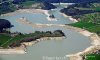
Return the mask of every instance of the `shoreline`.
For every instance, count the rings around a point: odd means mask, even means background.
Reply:
[[[100,49],[100,38],[97,34],[89,32],[89,31],[79,28],[67,25],[64,25],[59,27],[63,27],[66,28],[71,29],[89,38],[90,38],[91,42],[92,45],[89,47],[88,47],[83,51],[79,52],[75,54],[65,55],[69,58],[71,59],[69,60],[72,60],[74,57],[74,60],[77,59],[75,60],[82,58],[81,55],[84,55],[88,53],[94,52]],[[44,38],[36,39],[36,41],[28,42],[23,42],[22,44],[26,46],[31,46],[41,41],[50,39],[51,40],[55,39],[56,38],[57,41],[59,39],[64,37],[45,37],[46,38],[42,37]],[[25,51],[24,50],[24,52],[25,52]],[[75,58],[76,57],[78,58]]]
[[[22,44],[20,47],[17,47],[5,49],[0,49],[0,54],[25,54],[26,52],[26,46]]]
[[[14,15],[18,13],[25,13],[23,12],[30,13],[41,13],[48,12],[46,10],[38,9],[18,9],[20,10],[16,10],[16,11],[4,14],[1,14],[1,16],[10,16]]]
[[[74,22],[74,23],[77,22],[78,22],[78,20],[73,18],[71,17],[73,16],[69,16],[63,13],[59,13],[61,14],[65,17]]]
[[[57,19],[55,18],[50,18],[48,15],[47,20],[50,21],[57,21]]]
[[[73,59],[73,56],[76,57],[78,56],[79,60],[80,59],[79,56],[82,57],[80,55],[86,54],[90,52],[93,50],[93,48],[95,48],[96,46],[100,45],[100,43],[99,43],[100,41],[99,42],[100,39],[99,36],[96,34],[95,33],[92,33],[88,31],[87,30],[81,29],[81,28],[73,27],[73,26],[64,25],[62,24],[62,25],[56,25],[56,24],[33,24],[33,25],[35,25],[35,26],[41,26],[41,27],[44,27],[45,26],[45,27],[47,26],[48,27],[48,26],[60,26],[60,27],[64,27],[69,29],[71,29],[89,38],[90,38],[91,41],[91,43],[93,46],[91,46],[85,49],[83,52],[80,52],[76,54],[67,55],[67,57],[68,57],[70,58]],[[30,21],[29,21],[24,22],[24,24]],[[19,21],[20,23],[21,21]],[[96,49],[95,51],[97,51]],[[28,23],[29,24],[29,23]],[[31,24],[32,25],[32,24]],[[92,47],[92,48],[91,48]]]
[[[6,49],[0,49],[0,54],[23,54],[27,53],[27,46],[31,46],[39,42],[47,40],[60,40],[65,38],[67,38],[63,36],[61,37],[44,37],[37,39],[34,41],[29,42],[25,42],[21,43],[21,46],[19,47],[10,48]]]
[[[60,24],[41,24],[39,23],[35,24],[31,22],[26,19],[17,19],[16,22],[23,24],[29,25],[33,27],[43,27],[56,26],[61,26],[61,27],[66,25]]]
[[[100,37],[95,33],[93,33],[83,29],[71,26],[67,26],[67,28],[71,29],[89,38],[90,38],[91,42],[91,46],[86,48],[85,50],[74,54],[65,55],[70,59],[68,60],[82,60],[82,56],[86,55],[87,54],[95,52],[99,50],[100,50]]]
[[[36,28],[37,26],[42,26],[43,27],[43,26],[60,26],[60,27],[64,27],[65,28],[71,29],[87,37],[90,38],[91,42],[92,45],[84,50],[84,51],[82,51],[75,54],[66,55],[67,57],[69,57],[70,60],[82,60],[82,58],[81,55],[84,55],[88,53],[94,52],[97,51],[98,49],[100,49],[100,37],[96,34],[95,33],[92,33],[88,31],[87,30],[81,29],[81,28],[73,27],[73,26],[68,26],[68,25],[60,25],[58,24],[58,25],[55,24],[35,24],[35,25],[34,24],[33,25],[32,24],[30,24],[30,22],[28,23],[27,24],[29,24],[32,25],[34,27],[36,25]],[[32,9],[26,9],[26,10],[24,9],[24,11],[23,11],[23,9],[17,11],[15,11],[15,13],[12,12],[11,13],[4,14],[2,16],[7,15],[8,16],[8,15],[12,15],[18,13],[18,12],[21,13],[21,12],[27,12],[27,13],[42,13],[48,16],[49,14],[47,10],[37,9],[37,11],[36,12],[34,11],[34,12],[31,12],[32,11]],[[12,54],[15,53],[18,54],[19,53],[19,54],[21,53],[24,54],[25,53],[25,50],[23,49],[21,50],[21,49],[16,49],[15,47],[14,49],[6,49],[5,51],[3,51],[4,54],[5,52],[9,52],[8,54],[12,53]],[[61,13],[63,16],[69,18],[69,20],[74,21],[74,22],[78,22],[76,19],[73,19],[71,16],[67,16],[67,15],[65,15],[64,13]],[[25,42],[25,43],[21,43],[27,46],[30,46],[38,42],[35,42],[33,43],[33,42],[28,42],[27,43]],[[2,51],[3,49],[0,49],[0,53],[2,53],[1,51]],[[39,41],[43,41],[39,39],[37,41],[39,42]],[[12,50],[11,52],[10,50]],[[17,51],[17,53],[15,51]],[[34,9],[33,9],[34,10]],[[35,9],[36,10],[36,9]],[[20,21],[19,21],[20,22]],[[27,21],[28,22],[28,21]],[[25,23],[26,24],[26,23]],[[19,47],[18,47],[19,48]],[[22,47],[21,47],[22,48]],[[25,47],[24,47],[25,48]],[[13,51],[14,51],[14,52]]]
[[[55,18],[51,18],[49,17],[50,15],[48,10],[45,10],[44,14],[48,16],[46,17],[48,21],[57,21],[57,19]],[[54,10],[53,8],[52,10]]]
[[[67,38],[63,36],[61,37],[44,37],[37,39],[35,41],[27,42],[20,43],[23,44],[26,46],[31,46],[39,42],[47,40],[60,40],[65,38]]]
[[[49,10],[37,9],[18,9],[20,10],[16,10],[16,11],[4,14],[1,14],[0,16],[12,16],[17,14],[18,13],[25,13],[23,12],[28,13],[33,13],[33,14],[37,13],[41,13],[47,15],[47,20],[50,21],[57,21],[56,17],[55,19],[49,18],[50,14],[49,13],[48,14]]]
[[[87,54],[95,52],[99,50],[100,50],[100,37],[95,33],[90,32],[84,29],[78,28],[77,27],[69,26],[69,29],[71,29],[87,37],[91,40],[91,46],[87,48],[83,51],[79,52],[75,54],[70,54],[65,56],[69,58],[69,60],[83,60],[82,56],[86,55]],[[78,22],[78,20],[73,18],[71,17],[73,16],[67,16],[66,14],[62,13],[61,14],[65,17],[70,19],[68,20],[74,21],[74,23]],[[68,27],[68,26],[67,25],[67,27]]]

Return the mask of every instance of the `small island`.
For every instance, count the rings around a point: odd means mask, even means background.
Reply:
[[[52,18],[55,18],[55,16],[53,14],[48,17]]]
[[[28,20],[24,17],[20,17],[22,18],[18,18],[21,20]]]
[[[56,17],[52,14],[50,15],[46,18],[50,21],[57,21]]]

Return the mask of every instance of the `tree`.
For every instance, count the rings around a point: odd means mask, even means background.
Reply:
[[[12,24],[7,20],[3,19],[0,19],[0,32],[4,31],[2,30],[7,30],[7,29],[12,27],[14,25],[10,25]]]

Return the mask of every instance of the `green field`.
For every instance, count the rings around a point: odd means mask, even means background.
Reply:
[[[6,48],[7,47],[12,43],[23,39],[29,37],[34,36],[34,34],[30,34],[20,35],[13,37],[10,36],[6,34],[0,34],[0,47],[5,47]]]
[[[34,5],[35,1],[27,1],[25,2],[21,2],[23,3],[19,4],[19,6],[26,7],[31,7],[33,3]]]
[[[96,33],[99,35],[100,35],[100,13],[99,12],[97,13],[92,13],[83,15],[80,17],[80,21],[75,23],[69,24],[72,26],[77,27],[88,30],[88,31]]]
[[[29,43],[29,41],[33,41],[39,38],[44,37],[60,37],[65,36],[63,32],[60,30],[55,30],[54,32],[48,31],[45,32],[41,31],[42,32],[38,31],[33,32],[35,33],[25,34],[16,34],[18,35],[11,37],[13,36],[9,36],[12,34],[2,33],[0,33],[0,47],[2,47],[6,48],[10,46],[11,44],[15,43],[26,42],[26,39]],[[28,40],[30,39],[31,37],[31,40]],[[27,38],[28,38],[28,39],[27,39]]]
[[[81,21],[76,23],[70,24],[72,26],[77,27],[88,30],[88,31],[96,33],[99,35],[100,33],[100,25],[98,25],[91,23]]]
[[[89,54],[85,56],[85,60],[100,60],[100,54]]]

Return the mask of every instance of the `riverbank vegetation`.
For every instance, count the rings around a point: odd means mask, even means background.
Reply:
[[[3,14],[15,11],[16,10],[17,10],[16,6],[14,4],[10,3],[2,3],[4,4],[0,4],[0,15]]]
[[[19,9],[27,9],[29,8],[34,9],[32,8],[41,9],[48,10],[55,9],[57,7],[55,6],[50,3],[44,1],[40,1],[30,0],[15,0],[13,1],[6,2],[2,3],[1,1],[0,8],[0,15],[3,14],[15,11]]]
[[[79,22],[71,24],[70,25],[81,28],[85,29],[91,32],[98,33],[96,34],[100,35],[100,13],[91,13],[93,14],[88,14],[84,16],[81,17]]]
[[[100,4],[98,3],[87,3],[89,4],[83,3],[85,4],[77,4],[71,5],[67,8],[62,9],[61,12],[66,14],[67,15],[72,16],[72,18],[77,19],[79,22],[74,23],[70,24],[69,25],[81,28],[85,29],[91,32],[96,33],[99,35],[100,35]]]
[[[86,54],[86,59],[84,60],[99,60],[100,58],[100,54],[88,54],[87,56]]]
[[[6,48],[11,47],[16,47],[20,46],[22,42],[28,42],[35,41],[37,39],[44,37],[62,37],[66,35],[60,30],[55,30],[54,32],[48,31],[43,32],[45,31],[35,31],[34,33],[24,34],[16,32],[17,33],[9,33],[11,34],[4,33],[0,33],[0,47]]]
[[[95,53],[91,53],[83,56],[83,59],[86,60],[99,60],[100,58],[100,50],[96,51]]]

